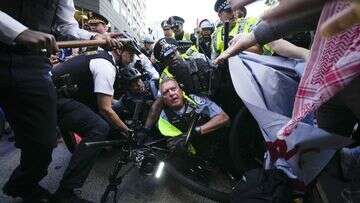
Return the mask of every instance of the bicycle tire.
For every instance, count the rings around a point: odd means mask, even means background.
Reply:
[[[178,181],[184,186],[191,191],[192,191],[202,196],[215,201],[220,202],[229,202],[230,200],[230,193],[228,193],[220,191],[210,188],[208,188],[196,182],[189,178],[179,171],[169,163],[166,163],[165,171],[174,178]]]
[[[263,155],[265,151],[264,141],[260,130],[258,125],[256,121],[253,117],[248,109],[244,105],[239,111],[236,115],[234,119],[230,130],[229,137],[229,146],[230,156],[233,162],[233,164],[239,176],[241,175],[246,171],[259,167],[260,163],[256,162],[255,158],[263,160]]]

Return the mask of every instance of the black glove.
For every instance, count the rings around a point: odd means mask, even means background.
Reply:
[[[178,137],[172,138],[168,140],[167,147],[171,150],[169,151],[176,152],[185,152],[187,151],[187,147],[185,141],[186,143],[186,137],[184,136],[180,136]]]
[[[138,144],[139,146],[144,144],[146,139],[149,135],[150,133],[150,129],[146,128],[142,128],[135,133],[137,142],[137,146]]]

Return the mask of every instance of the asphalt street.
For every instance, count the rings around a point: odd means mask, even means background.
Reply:
[[[119,188],[118,202],[132,202],[136,203],[147,202],[169,202],[173,203],[182,202],[190,203],[201,202],[213,202],[209,200],[191,192],[182,186],[175,180],[165,174],[159,180],[152,176],[144,176],[140,174],[136,168],[135,168],[126,176]],[[116,150],[111,150],[102,153],[97,159],[96,163],[91,173],[81,191],[78,191],[82,197],[95,202],[99,202],[102,194],[107,184],[107,179],[117,158],[118,154]],[[42,180],[40,184],[51,192],[55,192],[58,186],[61,177],[66,167],[71,155],[67,150],[63,143],[59,143],[58,147],[53,151],[53,160],[50,166],[48,175]],[[7,137],[3,137],[0,141],[0,184],[2,188],[13,170],[19,164],[19,150],[14,147],[14,143],[7,140]],[[14,199],[5,195],[0,190],[0,203],[14,203],[21,202],[21,199]]]

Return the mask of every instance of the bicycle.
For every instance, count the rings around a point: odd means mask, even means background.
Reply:
[[[209,179],[214,176],[206,176],[206,174],[213,173],[217,173],[219,176],[219,170],[215,164],[201,157],[192,156],[189,160],[193,160],[190,170],[186,170],[180,169],[173,164],[172,159],[178,154],[170,151],[166,146],[167,138],[161,138],[150,141],[142,145],[138,146],[136,138],[133,134],[126,139],[122,140],[84,143],[89,147],[121,146],[120,158],[116,162],[113,171],[109,177],[109,183],[102,196],[101,201],[103,203],[108,200],[110,193],[113,193],[113,202],[117,203],[118,187],[122,182],[123,178],[134,168],[138,168],[143,175],[155,175],[155,177],[160,178],[163,170],[178,181],[188,189],[200,195],[215,201],[224,202],[228,202],[230,199],[230,193],[232,192],[231,177],[226,173],[220,174],[222,179],[225,176],[230,181],[218,182],[211,182],[210,179],[208,185],[201,180],[193,177],[201,176]],[[199,117],[194,116],[187,132],[184,136],[185,140],[185,146],[189,146],[193,129],[198,118]],[[121,175],[120,172],[123,167],[130,164],[130,165]]]

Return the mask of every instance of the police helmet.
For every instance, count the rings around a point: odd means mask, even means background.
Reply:
[[[165,58],[171,54],[177,51],[177,48],[178,44],[176,40],[172,38],[168,38],[166,37],[157,41],[154,46],[154,53],[155,59],[161,62],[164,61]]]
[[[165,20],[161,22],[161,25],[162,29],[170,29],[171,28],[171,24],[167,21],[169,20]]]
[[[148,36],[143,39],[143,43],[152,44],[154,43],[154,40],[150,37]]]
[[[217,0],[214,6],[214,8],[215,12],[219,13],[223,11],[231,11],[231,7],[228,1],[226,0]]]
[[[121,78],[125,81],[123,82],[129,83],[134,80],[138,78],[141,78],[142,76],[142,75],[138,70],[134,68],[128,67],[129,68],[125,68],[121,70]]]
[[[168,20],[168,21],[172,28],[173,27],[180,25],[183,25],[185,21],[182,17],[176,16],[171,16]]]

